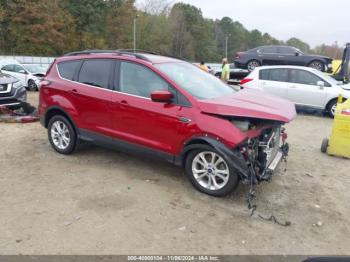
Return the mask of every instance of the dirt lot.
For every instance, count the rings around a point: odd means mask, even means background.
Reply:
[[[270,183],[261,184],[258,189],[258,213],[267,216],[273,214],[280,220],[292,221],[291,227],[285,227],[253,217],[249,217],[245,197],[247,190],[246,186],[240,186],[236,192],[227,198],[213,198],[197,192],[186,179],[182,170],[169,164],[152,161],[92,146],[88,146],[71,156],[59,155],[50,147],[45,130],[39,123],[29,124],[0,124],[0,254],[208,254],[350,254],[350,173],[350,160],[331,157],[320,153],[321,140],[331,133],[332,119],[300,114],[297,119],[287,126],[291,147],[290,156],[287,165],[282,165],[279,172]],[[30,93],[30,101],[37,101],[37,93]],[[312,226],[319,221],[323,226]]]

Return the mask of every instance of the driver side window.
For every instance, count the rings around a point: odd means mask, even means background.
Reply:
[[[14,72],[19,73],[25,73],[25,72],[24,68],[18,65],[14,65]]]
[[[150,98],[150,94],[154,91],[161,90],[169,90],[169,86],[167,82],[166,82],[152,71],[144,66],[129,62],[121,62],[120,67],[120,77],[119,86],[120,92],[142,97]]]
[[[307,85],[314,85],[316,86],[318,81],[323,81],[324,83],[324,80],[314,74],[313,73],[302,70],[301,70],[294,69],[290,70],[290,82],[295,83]],[[326,85],[327,87],[327,83],[325,83]]]

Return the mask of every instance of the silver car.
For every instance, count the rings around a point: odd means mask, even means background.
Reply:
[[[350,97],[350,84],[345,85],[341,82],[337,81],[328,75],[317,70],[308,67],[294,66],[263,66],[257,68],[241,81],[240,85],[244,88],[263,90],[274,95],[285,98],[298,105],[318,109],[322,109],[328,112],[331,117],[334,117],[338,97],[341,93],[346,100]]]

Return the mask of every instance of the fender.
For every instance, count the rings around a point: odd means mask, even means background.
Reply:
[[[219,141],[211,137],[204,136],[194,138],[188,142],[187,142],[179,156],[175,158],[175,165],[184,165],[185,160],[188,153],[193,150],[202,148],[206,150],[208,145],[212,147],[220,153],[225,159],[228,162],[238,171],[243,179],[249,178],[250,173],[249,169],[241,153],[236,149],[231,149],[229,148]]]
[[[73,126],[73,127],[77,133],[78,137],[79,135],[79,130],[76,125],[75,122],[71,116],[70,113],[66,112],[62,107],[58,106],[52,106],[48,108],[47,109],[44,114],[41,115],[40,120],[41,125],[43,125],[46,129],[48,126],[48,119],[51,118],[51,113],[59,111],[61,114],[68,118],[68,119],[71,123]]]

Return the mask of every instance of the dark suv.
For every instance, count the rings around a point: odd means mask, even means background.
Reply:
[[[27,96],[26,90],[24,86],[21,84],[19,80],[7,74],[1,72],[1,69],[0,71],[0,106],[5,106],[11,109],[17,109],[21,107],[22,102],[26,102]]]
[[[298,49],[294,47],[288,46],[262,46],[243,52],[239,52],[237,53],[234,61],[235,65],[239,68],[247,69],[252,72],[256,67],[264,65],[291,65],[306,66],[311,67],[320,71],[325,72],[332,73],[332,59],[326,56],[312,55],[305,54]]]
[[[132,53],[121,51],[105,51],[92,50],[72,53],[55,60],[41,84],[39,110],[42,125],[48,128],[48,138],[55,151],[64,154],[71,154],[82,140],[130,152],[156,157],[184,167],[187,175],[194,186],[201,191],[214,196],[223,196],[231,192],[240,180],[246,183],[256,183],[263,180],[268,180],[282,158],[289,151],[285,142],[286,136],[281,125],[292,120],[295,115],[295,108],[293,103],[260,92],[245,90],[237,92],[215,77],[186,62],[172,58],[143,53]]]

